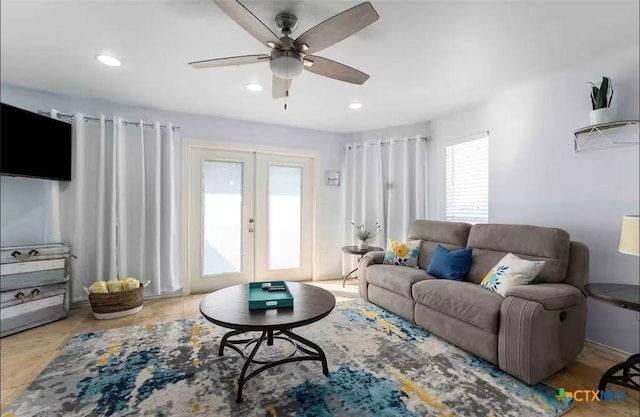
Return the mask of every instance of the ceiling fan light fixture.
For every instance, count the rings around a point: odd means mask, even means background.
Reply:
[[[355,110],[362,108],[362,104],[358,102],[354,102],[350,104],[349,103],[349,108]]]
[[[252,92],[259,92],[263,90],[263,86],[261,84],[255,83],[251,83],[246,85],[246,89]]]
[[[303,64],[301,55],[299,53],[292,51],[284,51],[274,51],[271,56],[270,64],[270,68],[272,72],[276,77],[287,80],[293,79],[299,76],[303,71]]]

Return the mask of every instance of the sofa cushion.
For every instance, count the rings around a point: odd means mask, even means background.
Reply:
[[[475,326],[493,334],[498,334],[500,309],[504,299],[498,294],[486,290],[473,283],[447,280],[429,280],[416,283],[412,288],[412,294],[416,303],[421,304]]]
[[[516,297],[540,303],[547,310],[556,310],[567,309],[579,304],[585,299],[584,295],[579,289],[567,284],[534,284],[532,285],[521,286],[510,289],[506,292],[506,297]]]
[[[438,278],[462,281],[465,277],[469,270],[471,261],[472,249],[466,249],[449,250],[438,243],[427,268],[427,273]]]
[[[479,284],[492,267],[510,252],[524,259],[536,261],[545,261],[545,265],[534,282],[562,282],[567,274],[569,259],[569,236],[567,232],[561,229],[522,225],[480,224],[476,224],[471,227],[467,244],[467,248],[473,248],[472,263],[467,279]]]
[[[412,298],[411,288],[415,282],[436,278],[429,275],[423,270],[418,269],[392,265],[385,265],[375,264],[368,267],[366,271],[366,279],[369,284],[375,285],[404,296],[408,298]]]
[[[440,244],[444,247],[450,250],[465,248],[469,232],[471,225],[467,223],[424,220],[415,220],[409,232],[409,239],[418,239],[422,240],[418,264],[421,269],[425,269],[429,263],[432,255],[437,245]]]

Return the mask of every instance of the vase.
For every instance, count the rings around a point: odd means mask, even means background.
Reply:
[[[357,249],[363,250],[368,248],[368,245],[366,241],[360,241],[357,246],[359,248]]]
[[[590,125],[594,125],[613,122],[614,120],[614,111],[610,108],[599,108],[601,109],[592,110],[590,113]]]

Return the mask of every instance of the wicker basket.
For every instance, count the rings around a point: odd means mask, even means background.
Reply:
[[[137,313],[142,309],[144,294],[144,286],[133,290],[110,293],[93,293],[89,294],[89,300],[93,311],[96,318],[101,319],[106,319],[122,317]]]

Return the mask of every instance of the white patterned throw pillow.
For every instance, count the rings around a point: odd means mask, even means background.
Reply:
[[[417,240],[405,242],[400,242],[390,239],[384,258],[383,263],[385,264],[398,265],[410,267],[417,267],[421,241]]]
[[[511,253],[502,258],[486,275],[481,282],[481,287],[488,289],[499,294],[505,298],[506,291],[514,287],[528,284],[537,276],[544,267],[545,261],[531,261],[523,259]]]

